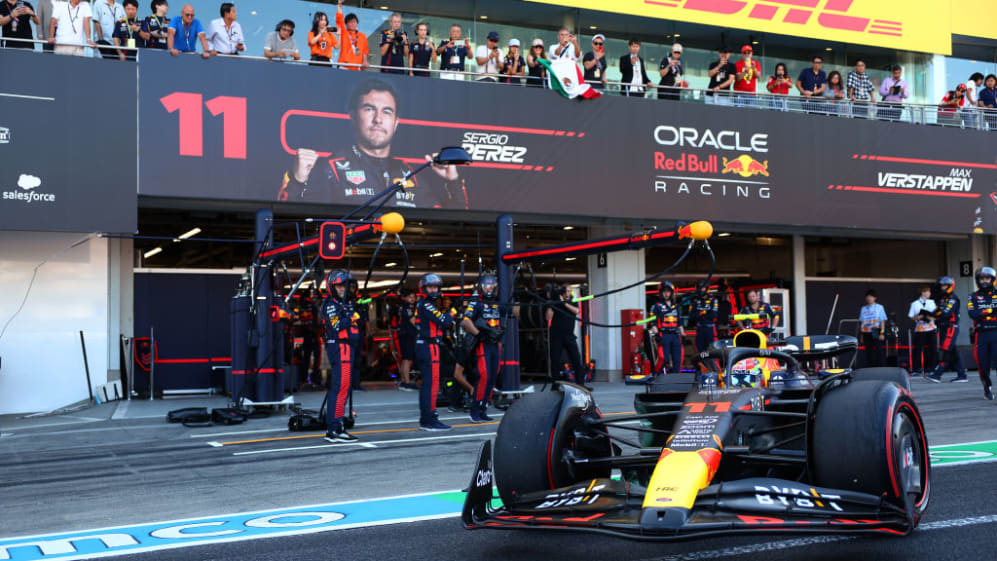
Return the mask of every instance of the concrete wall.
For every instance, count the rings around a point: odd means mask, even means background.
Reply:
[[[110,354],[117,356],[117,342],[109,346],[109,240],[92,237],[71,249],[65,248],[86,238],[86,234],[68,233],[8,232],[0,232],[0,327],[13,317],[0,341],[0,414],[49,411],[89,397],[79,334],[82,329],[85,334],[92,384],[106,384]],[[30,284],[31,288],[21,312],[14,317]],[[35,267],[47,259],[39,269],[32,285],[31,280]]]

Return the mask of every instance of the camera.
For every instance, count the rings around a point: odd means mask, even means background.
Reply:
[[[405,42],[406,38],[406,34],[403,32],[396,32],[393,36],[393,41],[396,47],[401,45]]]

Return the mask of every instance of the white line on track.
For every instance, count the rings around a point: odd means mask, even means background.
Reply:
[[[850,536],[818,536],[754,544],[743,546],[712,550],[708,550],[642,560],[644,561],[697,561],[719,559],[738,556],[755,555],[762,553],[837,542],[856,540],[863,536],[854,535]],[[913,534],[915,536],[921,532],[931,531],[976,525],[997,523],[997,515],[978,516],[920,524]]]
[[[280,432],[288,432],[287,427],[282,428],[260,429],[253,430],[210,433],[195,434],[188,437],[192,438],[204,438],[245,434]],[[412,419],[393,420],[372,422],[363,422],[358,424],[356,428],[364,428],[368,426],[375,426],[396,424],[411,425],[417,423],[420,419],[414,418]],[[468,419],[467,415],[459,415],[461,416],[440,417],[440,421]],[[496,413],[491,415],[494,418],[500,418],[504,415]]]
[[[461,434],[430,437],[411,438],[365,442],[349,443],[329,444],[306,446],[236,452],[231,455],[236,456],[286,452],[305,450],[335,447],[373,445],[385,445],[401,443],[418,442],[427,442],[449,440],[479,437],[490,437],[496,435],[495,431],[486,433]],[[208,443],[211,445],[218,443]]]

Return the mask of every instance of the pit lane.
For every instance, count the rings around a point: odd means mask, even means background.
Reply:
[[[0,527],[4,538],[67,531],[370,498],[458,489],[466,485],[478,445],[495,431],[497,425],[475,425],[440,434],[412,431],[414,393],[370,392],[357,398],[361,417],[356,431],[370,431],[361,442],[371,446],[331,445],[316,437],[287,440],[282,416],[237,426],[187,429],[152,419],[87,424],[77,428],[50,427],[19,431],[0,441],[0,451],[7,459],[0,475]],[[747,558],[763,553],[773,559],[856,559],[878,555],[885,559],[917,559],[980,558],[989,555],[991,537],[997,529],[997,505],[993,505],[987,482],[997,476],[997,463],[976,463],[935,469],[932,503],[922,528],[911,537],[895,539],[836,536],[786,536],[717,538],[669,544],[645,544],[585,534],[463,530],[455,518],[209,545],[116,557],[123,559],[310,559],[315,558],[376,559],[556,559],[602,555],[615,559],[698,559]],[[993,427],[994,404],[980,399],[975,385],[931,385],[914,380],[914,393],[924,414],[931,446],[978,440],[997,440],[997,428]],[[600,385],[595,392],[602,409],[609,413],[631,410],[632,387]],[[442,413],[460,426],[461,416]]]

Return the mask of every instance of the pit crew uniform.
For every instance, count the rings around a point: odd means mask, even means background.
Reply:
[[[422,379],[419,398],[420,416],[420,427],[430,427],[443,424],[437,419],[436,404],[441,378],[441,347],[444,336],[444,330],[454,325],[454,318],[448,313],[439,310],[434,302],[422,294],[416,305],[418,328],[418,338],[416,342],[416,360]],[[435,430],[445,430],[450,427],[443,426],[447,428]]]
[[[682,340],[679,331],[681,323],[681,315],[678,305],[672,300],[660,300],[652,306],[650,313],[654,318],[657,335],[656,347],[657,355],[654,367],[654,372],[664,374],[666,359],[670,360],[670,372],[679,373],[684,359],[684,352]]]
[[[986,393],[992,385],[990,370],[997,359],[997,293],[992,286],[986,290],[978,290],[971,295],[967,303],[969,316],[974,320],[975,341],[974,354],[979,368],[979,376]]]
[[[359,344],[359,330],[358,323],[359,317],[353,310],[348,301],[332,296],[325,299],[322,305],[322,318],[327,339],[326,349],[330,367],[329,389],[327,396],[327,412],[326,417],[328,434],[344,433],[343,421],[347,414],[347,400],[349,393],[356,349]],[[330,286],[334,294],[335,288]]]
[[[754,314],[758,314],[758,319],[753,319],[745,320],[748,329],[752,329],[760,331],[767,336],[771,334],[774,330],[773,326],[778,315],[768,303],[760,301],[757,309],[753,308],[749,305],[742,308],[740,312],[741,315]]]
[[[716,320],[718,312],[718,303],[717,298],[707,293],[702,295],[698,293],[693,297],[691,313],[696,322],[696,346],[697,352],[701,353],[707,351],[709,347],[717,338]]]
[[[939,383],[946,368],[956,369],[958,379],[966,379],[966,372],[957,348],[956,342],[959,331],[960,309],[960,299],[953,293],[945,294],[939,299],[934,313],[936,326],[939,333],[939,344],[940,360],[933,373],[925,379]]]
[[[297,181],[292,171],[285,171],[278,195],[278,201],[307,202],[356,205],[363,204],[412,170],[411,166],[400,157],[378,158],[368,155],[354,145],[347,150],[339,152],[329,158],[324,166],[317,162],[316,167],[325,169],[325,181],[312,179],[303,183]],[[422,184],[417,176],[408,179],[405,189],[394,193],[394,199],[387,202],[385,206],[432,208],[469,208],[466,187],[462,178],[452,181],[447,181],[434,177],[424,178]],[[438,180],[443,182],[442,188],[438,187]],[[312,175],[318,175],[313,168]]]
[[[469,320],[479,328],[480,335],[473,351],[473,359],[477,376],[470,411],[472,416],[487,421],[485,412],[499,374],[501,351],[501,339],[504,331],[502,325],[500,304],[494,300],[475,295],[468,303],[463,313],[463,317]],[[481,329],[482,323],[488,329]]]

